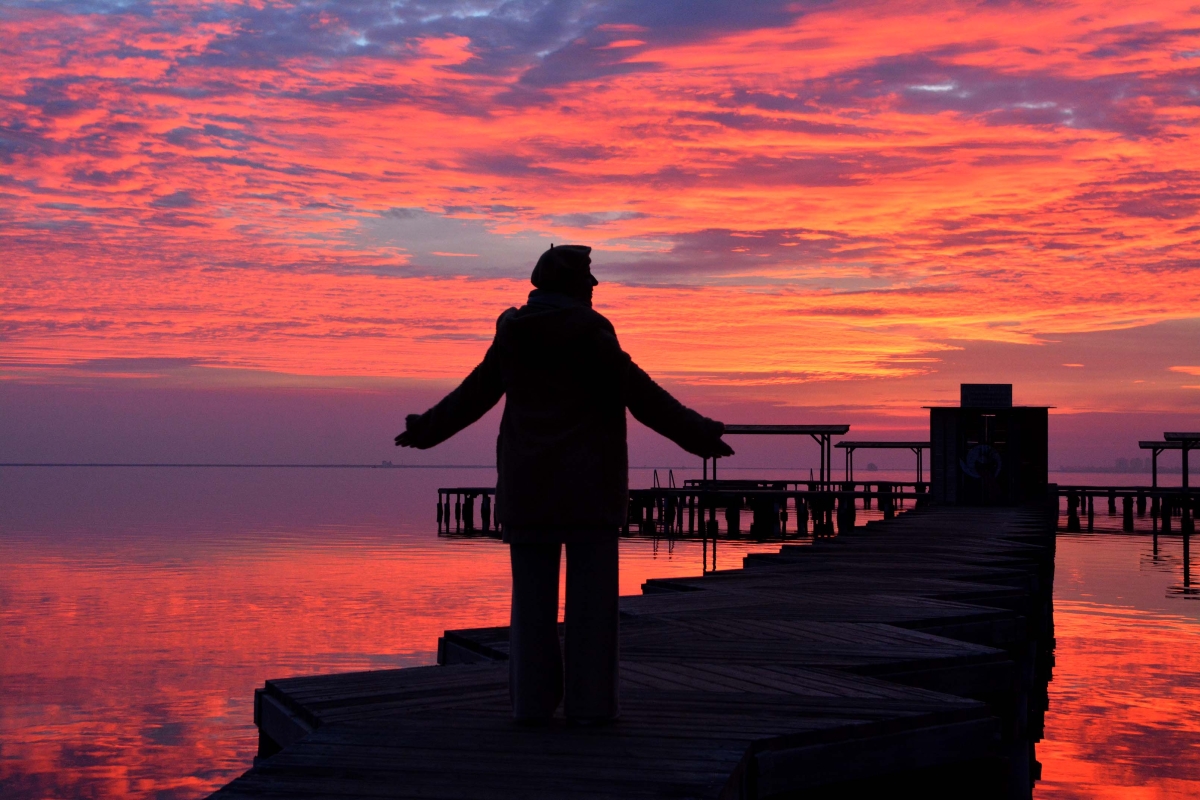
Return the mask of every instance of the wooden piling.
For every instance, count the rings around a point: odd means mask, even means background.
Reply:
[[[1067,496],[1068,515],[1066,529],[1069,532],[1081,532],[1079,517],[1080,496],[1074,491],[1070,491]]]

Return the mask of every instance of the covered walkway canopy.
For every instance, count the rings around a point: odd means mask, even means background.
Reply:
[[[848,441],[844,440],[837,443],[835,447],[844,449],[846,461],[845,468],[846,482],[853,481],[853,454],[856,449],[907,449],[912,451],[916,454],[917,464],[917,483],[923,483],[923,451],[930,448],[930,441]]]
[[[1200,432],[1165,432],[1163,441],[1139,441],[1139,448],[1151,450],[1152,454],[1152,487],[1157,488],[1157,458],[1164,450],[1180,450],[1182,457],[1182,488],[1186,490],[1189,485],[1188,455],[1191,449],[1200,449]]]
[[[820,482],[832,481],[832,455],[831,436],[836,435],[843,435],[849,431],[851,425],[801,425],[779,424],[730,424],[725,426],[725,435],[809,435],[820,445],[821,453]],[[716,459],[713,458],[713,479],[716,479]],[[707,479],[707,460],[705,460],[704,474]]]

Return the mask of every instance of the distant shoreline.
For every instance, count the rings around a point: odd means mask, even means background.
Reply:
[[[67,468],[228,468],[251,469],[496,469],[495,465],[465,464],[375,464],[269,463],[194,463],[138,462],[134,463],[114,462],[0,462],[0,467]],[[1061,466],[1048,469],[1052,473],[1112,474],[1151,474],[1149,469],[1135,470],[1096,466]],[[722,466],[721,471],[740,470],[787,470],[798,471],[816,468],[808,466]],[[697,465],[639,465],[628,469],[701,469]],[[1159,474],[1181,474],[1182,470],[1180,466],[1161,466],[1158,470]],[[906,468],[879,469],[878,472],[897,472],[912,471]],[[874,471],[861,469],[856,471],[866,474]]]
[[[120,468],[305,468],[328,469],[495,469],[494,465],[434,464],[429,465],[335,464],[298,464],[276,463],[247,464],[243,463],[140,463],[50,462],[2,462],[0,467],[89,467]]]
[[[1107,473],[1116,474],[1124,474],[1151,475],[1153,471],[1149,468],[1135,469],[1121,469],[1117,467],[1085,466],[1061,466],[1048,471],[1053,472],[1103,474]],[[1158,466],[1158,474],[1182,474],[1181,466]]]

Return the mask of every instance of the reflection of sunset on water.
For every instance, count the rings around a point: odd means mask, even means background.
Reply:
[[[0,735],[5,743],[0,768],[0,794],[117,797],[194,797],[216,788],[249,767],[259,740],[252,718],[252,694],[269,677],[434,664],[438,637],[445,629],[507,624],[510,572],[506,548],[493,539],[438,539],[433,512],[436,485],[464,477],[455,472],[347,471],[132,471],[117,475],[71,469],[68,480],[7,470],[0,491],[5,537],[0,539],[4,630],[9,633],[0,673],[7,695],[21,700],[0,705]],[[648,577],[699,574],[702,563],[700,543],[625,541],[622,553],[621,593],[635,595]],[[734,565],[747,550],[778,548],[778,544],[722,547],[723,565]]]
[[[1196,620],[1131,609],[1072,602],[1055,604],[1056,660],[1045,739],[1037,748],[1037,757],[1043,765],[1043,779],[1036,792],[1039,798],[1183,798],[1200,796],[1200,681],[1193,661],[1200,645],[1200,624]]]
[[[1150,536],[1059,536],[1055,612],[1056,664],[1050,686],[1045,739],[1037,745],[1037,758],[1044,766],[1035,796],[1053,798],[1188,798],[1200,795],[1200,682],[1193,661],[1200,644],[1200,601],[1186,600],[1171,591],[1182,577],[1181,539],[1160,537],[1157,556]]]
[[[433,507],[436,486],[490,481],[490,472],[370,470],[65,470],[52,472],[5,469],[0,487],[5,535],[0,541],[4,629],[10,632],[0,670],[10,701],[0,706],[0,733],[5,741],[0,786],[6,793],[127,797],[195,797],[246,770],[258,744],[251,713],[251,694],[266,678],[433,663],[437,638],[444,629],[506,623],[509,585],[507,553],[494,539],[437,539]],[[1200,788],[1200,687],[1190,660],[1200,646],[1200,601],[1183,600],[1169,589],[1180,581],[1180,540],[1162,537],[1155,556],[1149,536],[1060,536],[1056,577],[1056,660],[1044,741],[1036,749],[1044,768],[1036,797],[1189,797]],[[700,573],[700,543],[626,540],[622,550],[621,593],[637,594],[645,578]],[[773,550],[779,545],[722,543],[720,567],[734,567],[748,550]],[[642,486],[650,477],[638,470],[633,481]]]

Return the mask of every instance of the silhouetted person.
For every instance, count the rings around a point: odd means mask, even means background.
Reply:
[[[558,573],[562,544],[567,548],[565,668],[565,714],[570,722],[585,724],[611,721],[618,716],[618,533],[627,518],[628,478],[625,408],[640,422],[701,457],[732,455],[732,451],[720,438],[725,426],[683,406],[636,365],[621,348],[611,322],[590,307],[593,289],[599,282],[590,273],[590,247],[567,245],[545,251],[532,273],[533,289],[525,306],[501,313],[494,339],[483,360],[462,384],[426,413],[407,417],[406,431],[395,438],[397,445],[427,449],[473,423],[507,394],[497,445],[496,515],[510,549],[513,584],[510,639],[510,689],[516,721],[535,725],[550,719],[564,695],[564,672],[557,631]]]

